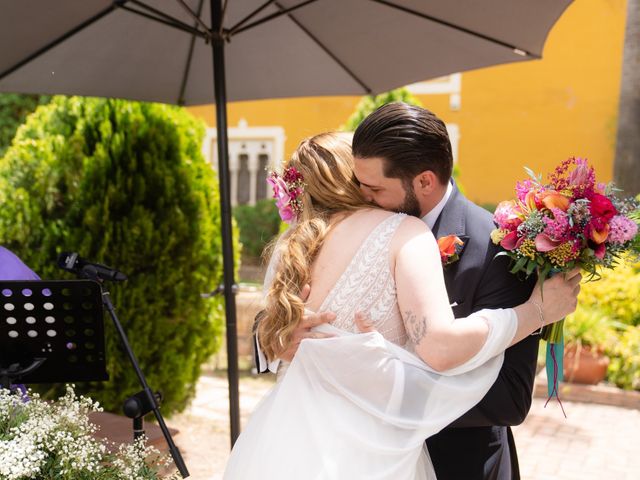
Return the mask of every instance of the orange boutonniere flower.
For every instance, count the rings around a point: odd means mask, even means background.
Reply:
[[[437,239],[442,265],[446,266],[459,260],[459,256],[457,247],[461,246],[465,243],[461,239],[454,235],[449,235]]]

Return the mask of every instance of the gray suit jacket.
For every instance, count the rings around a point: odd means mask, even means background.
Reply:
[[[504,480],[519,479],[517,456],[512,434],[508,426],[520,424],[525,418],[530,408],[535,374],[539,337],[535,335],[527,338],[507,350],[503,366],[496,382],[480,403],[446,429],[426,441],[439,480]],[[455,317],[461,318],[484,308],[504,308],[517,306],[527,300],[535,284],[534,277],[524,281],[509,272],[509,260],[506,256],[494,257],[500,250],[490,241],[490,233],[494,226],[491,213],[467,200],[454,185],[454,189],[433,230],[436,238],[454,234],[464,241],[459,260],[445,267],[444,274],[450,302],[458,304],[453,307]]]

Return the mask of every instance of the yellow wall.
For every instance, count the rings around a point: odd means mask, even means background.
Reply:
[[[445,122],[458,124],[460,130],[459,161],[462,182],[469,198],[480,203],[494,203],[513,196],[514,181],[526,177],[522,166],[528,166],[541,173],[546,173],[567,156],[586,156],[596,168],[600,181],[609,181],[612,177],[625,16],[625,0],[577,0],[566,11],[552,30],[547,40],[542,60],[493,67],[462,74],[460,111],[450,110],[448,95],[418,96],[423,104],[441,117]],[[233,103],[229,105],[229,122],[235,126],[242,117],[248,121],[249,126],[283,126],[287,137],[285,150],[288,155],[301,139],[315,133],[339,128],[351,114],[359,99],[355,97],[316,97],[292,99]],[[192,112],[213,125],[213,107],[192,107]]]

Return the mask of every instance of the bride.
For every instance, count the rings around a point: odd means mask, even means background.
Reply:
[[[332,324],[315,327],[332,338],[303,340],[291,364],[279,368],[277,385],[264,397],[233,449],[223,478],[230,480],[368,479],[422,480],[435,478],[424,440],[452,422],[481,400],[497,377],[505,349],[545,325],[556,322],[574,310],[581,276],[577,271],[544,282],[544,300],[538,287],[527,302],[512,309],[483,310],[455,321],[446,293],[438,245],[428,227],[420,219],[375,208],[363,200],[354,176],[350,145],[334,134],[322,134],[301,142],[282,174],[271,177],[281,214],[296,220],[274,247],[265,283],[266,307],[258,326],[259,344],[268,358],[275,359],[288,348],[292,333],[307,311],[332,311],[336,316]],[[367,312],[374,330],[360,334],[354,320],[356,312]],[[308,300],[301,290],[308,284],[313,285]]]

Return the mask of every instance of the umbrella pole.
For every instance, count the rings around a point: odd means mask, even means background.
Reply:
[[[226,323],[226,340],[228,363],[229,400],[230,412],[230,426],[231,448],[240,434],[240,422],[238,376],[237,334],[235,292],[236,288],[234,278],[234,259],[232,239],[232,231],[228,153],[225,67],[224,54],[224,39],[220,37],[215,37],[215,32],[222,32],[222,0],[211,0],[211,24],[214,35],[212,42],[217,138],[218,166],[220,193],[224,280],[224,288]]]

